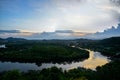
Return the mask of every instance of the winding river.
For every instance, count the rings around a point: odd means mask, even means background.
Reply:
[[[94,70],[96,70],[94,69],[98,66],[101,66],[111,61],[107,58],[109,57],[103,56],[100,52],[96,52],[89,50],[85,49],[88,51],[89,51],[89,58],[84,60],[85,61],[73,62],[71,63],[67,63],[67,62],[63,64],[53,63],[43,63],[39,66],[38,66],[34,63],[25,63],[13,62],[15,63],[11,62],[0,62],[0,73],[2,71],[6,71],[10,70],[17,69],[21,71],[36,70],[42,70],[44,68],[49,68],[55,66],[59,68],[62,68],[63,70],[67,70],[79,67],[88,68]]]

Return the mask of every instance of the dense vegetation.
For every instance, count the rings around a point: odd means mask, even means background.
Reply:
[[[103,55],[106,55],[111,57],[111,59],[120,59],[120,37],[111,37],[113,38],[109,38],[101,40],[88,40],[85,42],[80,42],[78,39],[77,44],[78,42],[77,46],[79,46],[83,48],[87,48],[92,50],[101,52]]]
[[[68,71],[64,71],[55,67],[50,68],[41,70],[34,71],[36,70],[31,70],[26,72],[22,72],[18,70],[16,70],[0,72],[0,80],[120,80],[120,41],[120,37],[112,37],[114,38],[110,38],[101,40],[90,40],[86,39],[68,40],[43,40],[39,41],[35,40],[29,41],[31,40],[26,40],[20,39],[22,40],[17,39],[17,41],[13,39],[10,39],[6,40],[0,39],[1,41],[0,43],[2,44],[6,44],[8,48],[4,49],[0,49],[0,59],[3,60],[10,60],[17,61],[21,60],[26,61],[32,61],[34,58],[40,62],[43,59],[47,61],[46,57],[47,58],[53,61],[62,61],[66,60],[66,59],[70,61],[76,59],[76,60],[79,59],[75,56],[82,56],[81,58],[85,58],[87,57],[86,51],[77,49],[78,48],[74,48],[68,47],[74,45],[77,47],[79,47],[91,49],[95,51],[98,51],[105,55],[110,56],[110,57],[112,60],[111,62],[106,64],[100,67],[99,65],[96,69],[96,71],[93,71],[89,69],[80,68],[74,69]],[[83,57],[84,54],[85,55],[86,53],[86,56]],[[45,53],[46,54],[41,54],[41,53]],[[77,54],[79,51],[79,55]],[[17,59],[13,58],[16,57]],[[39,59],[37,57],[38,55]],[[42,58],[40,57],[41,55],[42,57]],[[12,54],[14,53],[15,55]],[[27,55],[27,59],[26,57]],[[50,54],[52,55],[49,55]]]
[[[89,55],[88,51],[82,50],[75,48],[64,45],[49,43],[42,43],[38,42],[36,43],[10,43],[6,45],[8,47],[6,48],[1,48],[0,51],[0,60],[5,61],[12,61],[27,62],[34,62],[38,63],[45,62],[61,62],[66,61],[81,60],[89,57]]]

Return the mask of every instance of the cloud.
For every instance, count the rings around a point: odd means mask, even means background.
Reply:
[[[115,9],[104,9],[106,8],[105,6],[109,7],[114,8],[112,5],[109,4],[109,0],[99,0],[101,1],[96,0],[92,1],[94,0],[83,0],[85,1],[81,0],[80,1],[78,0],[55,0],[56,7],[59,12],[58,14],[60,15],[55,18],[54,18],[57,23],[56,28],[57,29],[71,29],[77,31],[77,30],[80,31],[91,31],[89,32],[101,31],[108,27],[113,26],[111,25],[116,25],[118,22],[119,16],[118,9],[115,8]]]
[[[5,33],[20,33],[20,31],[18,30],[0,30],[0,34]]]
[[[23,32],[19,31],[18,33],[18,30],[0,30],[0,38],[16,37],[19,38],[34,39],[73,39],[83,37],[85,35],[91,34],[89,33],[79,32],[75,32],[71,30],[57,30],[53,32],[47,32],[37,33],[27,32]]]
[[[120,7],[120,0],[110,0],[111,3],[116,6]]]
[[[81,38],[86,35],[91,34],[89,33],[79,32],[75,32],[71,30],[57,30],[53,32],[47,32],[37,33],[27,37],[27,38],[32,39],[72,39]]]
[[[25,32],[24,30],[24,32],[17,30],[0,30],[0,36],[1,38],[14,37],[20,38],[33,39],[70,39],[85,38],[98,39],[111,37],[116,36],[120,36],[120,24],[118,24],[118,26],[116,28],[114,27],[106,29],[102,32],[91,33],[79,32],[75,32],[71,30],[57,30],[53,32],[45,32],[39,33]]]
[[[120,22],[120,0],[108,0],[110,1],[110,5],[111,7],[109,9],[111,13],[114,17],[116,19]]]
[[[106,29],[102,32],[96,32],[96,33],[91,35],[87,35],[86,38],[91,38],[98,39],[107,38],[111,37],[120,36],[120,24],[117,24],[119,25],[115,28],[113,25],[111,28]]]
[[[118,11],[114,9],[112,11],[111,9],[111,14],[112,14],[114,18],[120,22],[120,11]]]
[[[116,2],[117,0],[108,1],[110,0],[49,0],[49,2],[48,2],[45,0],[27,0],[29,1],[25,2],[26,6],[25,5],[21,8],[25,7],[28,11],[32,11],[29,13],[32,15],[25,14],[25,13],[18,17],[13,17],[8,20],[5,20],[5,23],[2,22],[3,25],[0,25],[3,26],[2,29],[6,28],[11,29],[15,29],[15,28],[24,30],[29,30],[39,32],[47,31],[48,32],[52,32],[58,29],[63,30],[67,29],[68,30],[78,31],[91,32],[101,31],[113,25],[116,25],[119,21],[119,15],[120,11],[118,7],[113,5],[114,4],[119,4]],[[11,3],[7,6],[9,6],[12,4],[16,5],[19,3],[15,4],[10,2],[7,3]],[[18,9],[22,6],[19,6],[20,4],[17,6],[18,11],[22,11]],[[16,8],[13,5],[14,9],[13,8],[14,12]],[[6,25],[12,27],[3,27],[6,26]],[[9,8],[12,12],[12,6],[11,9]],[[16,14],[21,14],[20,12]],[[21,0],[19,1],[23,1],[25,0]],[[6,0],[8,1],[10,0]],[[15,0],[17,1],[19,0]],[[26,10],[25,12],[27,12]]]
[[[22,31],[20,30],[0,30],[0,38],[15,37],[20,37],[25,38],[25,37],[33,35],[34,33]]]

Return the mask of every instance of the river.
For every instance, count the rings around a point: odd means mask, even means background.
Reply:
[[[103,56],[100,52],[96,52],[89,50],[85,49],[88,51],[89,51],[89,58],[82,61],[69,63],[66,62],[62,64],[54,63],[43,63],[39,66],[38,66],[34,63],[26,63],[12,62],[0,62],[0,73],[2,71],[6,71],[10,70],[17,69],[21,71],[36,70],[42,70],[44,68],[49,68],[55,66],[59,68],[62,68],[63,70],[67,70],[79,67],[88,68],[94,70],[96,70],[94,69],[98,66],[106,65],[105,64],[110,62],[111,61],[107,58],[109,57]]]

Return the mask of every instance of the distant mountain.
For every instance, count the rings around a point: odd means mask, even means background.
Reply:
[[[3,38],[5,39],[1,38],[0,39],[0,44],[3,43],[1,44],[8,42],[15,42],[22,41],[26,41],[28,39],[20,38],[16,38],[10,37],[8,38]]]
[[[101,43],[106,44],[118,44],[116,45],[120,44],[120,37],[111,37],[109,38],[108,38],[101,40]]]
[[[113,25],[111,28],[107,29],[102,32],[97,32],[91,35],[87,35],[86,38],[100,39],[112,37],[115,37],[120,36],[120,25],[119,23],[116,29]]]
[[[5,40],[10,41],[22,41],[27,39],[22,38],[18,38],[8,37],[10,38],[6,38]]]
[[[1,42],[5,39],[0,38],[0,42]]]

